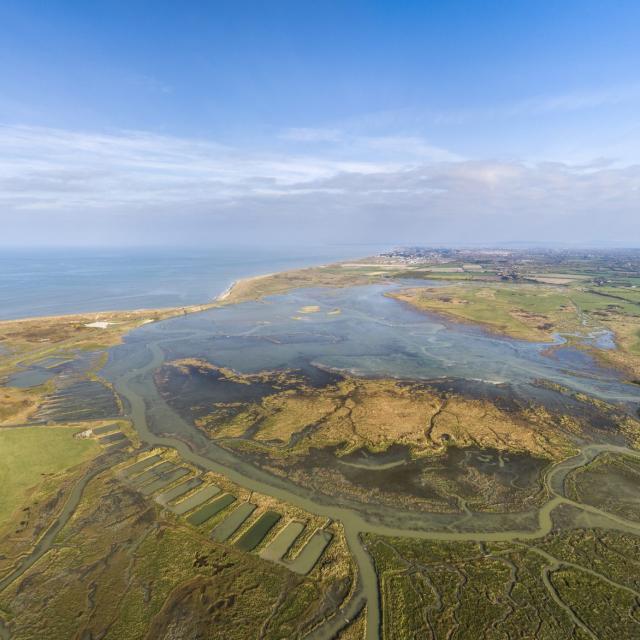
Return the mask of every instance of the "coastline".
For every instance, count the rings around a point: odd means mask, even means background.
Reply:
[[[0,320],[80,314],[96,311],[121,311],[135,309],[162,309],[196,305],[213,301],[235,281],[258,275],[300,269],[333,262],[340,262],[382,247],[323,245],[299,247],[267,245],[257,246],[209,244],[205,247],[94,247],[51,250],[44,248],[24,248],[5,254],[0,275]]]
[[[268,296],[283,295],[295,289],[315,287],[346,287],[393,281],[396,276],[406,277],[407,271],[405,265],[381,271],[380,266],[364,257],[359,261],[349,260],[275,272],[269,272],[235,279],[222,291],[208,302],[182,306],[87,312],[0,320],[0,375],[17,363],[24,362],[20,355],[26,356],[25,347],[32,349],[38,343],[35,353],[42,354],[61,346],[61,341],[50,335],[67,334],[59,337],[69,340],[72,347],[89,341],[97,348],[107,348],[119,343],[128,332],[145,323],[159,321],[180,315],[200,312],[219,307],[260,300]],[[538,335],[534,336],[514,335],[498,326],[461,317],[445,310],[424,308],[404,295],[403,289],[386,295],[416,311],[437,317],[443,322],[468,326],[488,335],[514,340],[544,344],[552,347],[557,344],[553,336]],[[572,345],[589,354],[600,363],[631,379],[637,379],[640,369],[619,346],[614,350],[604,352],[573,340]],[[25,341],[21,334],[39,334],[39,338]]]
[[[95,347],[99,338],[107,348],[110,340],[119,341],[130,331],[147,322],[154,322],[185,314],[198,312],[279,294],[304,286],[353,286],[375,282],[390,282],[394,275],[382,277],[363,272],[362,265],[347,269],[339,264],[253,276],[234,281],[210,302],[203,304],[161,309],[141,309],[130,311],[96,312],[0,321],[0,332],[6,332],[6,325],[28,328],[40,326],[47,341],[42,343],[36,332],[18,361],[18,366],[24,366],[28,359],[34,361],[48,351],[49,355],[62,349],[82,348],[83,340]],[[384,534],[442,541],[459,540],[502,540],[504,529],[484,527],[482,519],[486,513],[481,511],[477,528],[470,531],[461,526],[459,531],[451,532],[451,525],[447,524],[439,528],[440,514],[435,506],[424,518],[433,518],[436,526],[432,529],[413,528],[400,520],[395,528],[383,523],[379,529],[358,517],[358,511],[345,508],[336,512],[334,504],[327,506],[321,502],[308,502],[296,492],[296,487],[281,486],[276,474],[273,484],[256,485],[253,475],[246,473],[234,459],[232,464],[220,464],[230,478],[245,490],[253,492],[263,490],[269,498],[278,499],[301,510],[307,508],[315,516],[322,516],[326,513],[344,523],[357,576],[356,586],[350,598],[345,598],[340,614],[328,619],[330,625],[352,616],[351,607],[360,606],[362,597],[368,601],[369,628],[378,628],[370,620],[379,620],[378,583],[386,578],[383,571],[377,574],[369,547],[361,545],[361,534]],[[481,411],[480,426],[488,425],[488,431],[484,434],[468,428],[466,435],[461,432],[457,438],[468,437],[470,444],[465,441],[465,446],[481,443],[485,448],[505,446],[509,452],[530,451],[541,444],[536,440],[529,442],[528,438],[535,438],[541,433],[537,430],[529,432],[519,431],[520,443],[511,430],[520,425],[516,420],[511,423],[505,418],[506,430],[496,432],[496,423],[490,419],[503,421],[502,414],[488,414],[487,407],[472,401],[467,404],[448,396],[446,403],[439,407],[433,416],[442,416],[440,425],[430,418],[428,437],[444,447],[457,417],[455,410],[472,416],[471,409]],[[112,386],[118,397],[122,396],[132,408],[130,414],[136,429],[129,427],[147,446],[165,446],[175,449],[181,460],[191,462],[198,468],[216,469],[206,456],[199,456],[191,450],[188,438],[178,435],[168,437],[156,436],[149,430],[145,410],[145,397],[136,394],[136,385],[126,385],[140,375],[140,363],[145,361],[134,358],[126,369],[126,377],[122,386]],[[551,531],[551,511],[565,499],[555,495],[549,484],[550,496],[544,494],[546,483],[541,492],[534,494],[533,502],[528,505],[538,515],[530,530],[523,531],[515,515],[513,530],[507,529],[507,536],[534,538],[547,534],[547,525]],[[564,458],[571,452],[556,442],[558,459],[545,470],[544,481],[562,468]],[[151,353],[155,359],[141,366],[150,371],[163,362],[161,349],[153,342]],[[382,393],[405,387],[391,380],[386,388],[376,381],[370,384],[372,399],[378,397],[373,391],[380,388]],[[61,341],[55,342],[50,330],[59,325],[64,327]],[[0,368],[17,354],[11,353],[8,357],[0,356]],[[401,434],[390,432],[390,441],[400,441]],[[480,324],[470,321],[464,324],[473,325],[481,331],[487,330]],[[499,440],[498,445],[483,438],[490,438],[492,433]],[[543,442],[551,442],[552,431],[545,434]],[[87,321],[102,322],[105,326],[90,326]],[[448,413],[453,416],[451,424],[444,421]],[[424,424],[424,414],[420,413],[420,425]],[[422,310],[424,314],[439,313],[428,310]],[[460,513],[461,524],[467,516]],[[413,307],[408,301],[398,300]],[[550,498],[546,503],[541,500],[546,497]],[[455,319],[445,318],[454,324]],[[3,335],[0,346],[5,344]],[[508,438],[506,445],[501,438]],[[469,513],[463,500],[463,508]],[[92,426],[89,422],[81,427]],[[387,403],[389,397],[382,395]]]
[[[188,305],[178,305],[163,307],[137,307],[125,309],[92,310],[77,312],[58,314],[24,316],[17,318],[0,319],[0,328],[4,326],[26,322],[42,322],[66,319],[70,321],[83,321],[92,322],[103,321],[105,317],[124,316],[135,314],[151,314],[162,315],[161,319],[182,313],[192,313],[206,310],[214,307],[221,303],[232,304],[249,299],[257,299],[262,296],[257,292],[253,298],[246,297],[241,300],[233,300],[233,296],[239,288],[273,277],[282,277],[302,271],[309,271],[337,265],[342,263],[334,263],[277,272],[272,272],[235,279],[220,293],[207,302],[196,303]]]
[[[224,300],[229,297],[234,287],[236,286],[237,280],[235,280],[231,282],[231,283],[224,291],[214,298],[215,303],[216,302],[220,302]]]

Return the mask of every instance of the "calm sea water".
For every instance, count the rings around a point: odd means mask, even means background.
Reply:
[[[384,247],[338,245],[306,248],[276,247],[262,248],[230,247],[205,249],[137,249],[115,250],[97,249],[77,250],[0,250],[0,320],[91,311],[170,307],[207,302],[222,292],[236,279],[374,253]]]

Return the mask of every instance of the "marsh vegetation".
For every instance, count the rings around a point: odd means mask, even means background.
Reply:
[[[635,362],[636,282],[622,266],[530,260],[505,264],[468,258],[446,265],[409,265],[390,257],[270,276],[240,283],[214,309],[191,315],[169,310],[165,322],[148,323],[149,312],[104,317],[105,328],[89,327],[91,317],[1,323],[0,373],[5,381],[0,421],[30,426],[0,430],[0,438],[17,438],[7,490],[15,508],[0,541],[0,612],[10,637],[202,638],[405,638],[410,637],[635,638],[640,620],[640,504],[638,500],[638,388],[627,380]],[[38,446],[52,454],[43,467]]]

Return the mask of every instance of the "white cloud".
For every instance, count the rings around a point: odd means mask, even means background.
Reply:
[[[0,216],[5,242],[25,242],[33,238],[60,243],[71,233],[82,243],[91,234],[99,239],[108,236],[115,242],[136,233],[142,241],[204,241],[210,237],[293,240],[312,237],[316,240],[409,241],[486,241],[505,239],[624,240],[637,245],[640,239],[640,165],[615,166],[598,158],[586,164],[475,161],[460,159],[417,138],[359,138],[356,157],[346,160],[335,155],[267,154],[242,150],[206,141],[134,132],[112,134],[82,133],[54,129],[0,126]],[[369,160],[372,149],[384,150],[386,162]]]
[[[640,85],[626,85],[588,90],[577,90],[561,94],[535,96],[507,103],[484,107],[462,108],[454,108],[432,114],[432,118],[436,123],[445,124],[459,124],[515,117],[527,117],[558,113],[566,113],[626,103],[637,103],[640,99]]]
[[[342,140],[343,134],[339,129],[329,128],[291,128],[284,131],[280,137],[285,140],[300,142],[337,142]]]
[[[431,162],[448,161],[458,161],[464,159],[459,155],[447,150],[430,144],[422,138],[417,136],[363,136],[354,140],[356,145],[360,144],[367,148],[374,150],[380,150],[403,155],[418,160]]]
[[[0,132],[0,203],[18,208],[66,208],[79,206],[109,209],[129,203],[153,205],[207,199],[214,201],[246,195],[266,183],[281,185],[303,183],[332,176],[339,172],[371,173],[385,169],[385,164],[362,161],[336,160],[299,155],[281,155],[244,152],[212,142],[156,135],[142,132],[123,132],[115,134],[84,133],[55,129],[2,126]]]

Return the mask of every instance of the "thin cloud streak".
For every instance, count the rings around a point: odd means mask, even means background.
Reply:
[[[184,201],[200,197],[218,200],[245,195],[257,187],[303,183],[329,177],[340,172],[373,173],[394,168],[389,165],[364,161],[335,160],[301,155],[282,155],[245,152],[212,142],[178,138],[138,132],[125,132],[111,135],[73,132],[55,129],[0,126],[0,202],[6,206],[13,204],[20,208],[62,208],[77,206],[109,208],[123,204],[145,202],[149,204]]]
[[[469,160],[432,148],[420,138],[390,137],[361,137],[358,157],[345,161],[339,154],[311,155],[292,153],[269,154],[243,150],[211,142],[137,132],[111,134],[83,133],[54,129],[0,126],[0,220],[3,224],[5,245],[28,237],[55,244],[71,239],[80,243],[96,236],[106,241],[189,242],[211,238],[302,241],[306,238],[334,242],[348,237],[377,242],[446,240],[473,241],[528,238],[588,241],[625,239],[636,244],[640,238],[640,165],[616,166],[600,159],[584,164],[540,162]],[[386,162],[368,160],[368,149],[384,149]]]
[[[344,133],[339,129],[299,127],[301,128],[290,128],[281,133],[280,136],[283,140],[298,142],[338,142],[344,140]]]
[[[493,106],[485,108],[457,109],[453,108],[444,112],[436,112],[432,114],[433,121],[437,124],[459,124],[509,118],[538,116],[557,113],[567,113],[609,106],[621,105],[627,103],[631,104],[640,102],[640,85],[619,86],[593,90],[577,91],[554,95],[536,96],[507,104]]]

